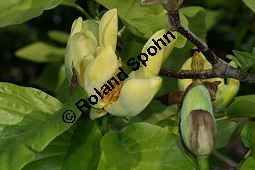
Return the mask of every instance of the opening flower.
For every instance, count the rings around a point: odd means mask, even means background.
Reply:
[[[128,74],[121,67],[123,64],[120,58],[118,58],[115,52],[117,41],[118,22],[117,11],[115,8],[105,13],[101,20],[98,24],[90,20],[84,21],[80,18],[74,21],[66,52],[66,72],[70,82],[72,73],[71,70],[72,65],[77,71],[79,75],[80,86],[83,86],[88,95],[87,99],[91,106],[98,109],[102,109],[113,115],[118,116],[130,117],[135,116],[141,112],[150,102],[161,86],[162,79],[157,76],[161,66],[164,61],[170,54],[177,38],[169,37],[169,42],[171,43],[161,45],[160,50],[153,56],[149,58],[145,66],[139,62],[141,68]],[[153,39],[158,39],[164,36],[168,31],[164,29],[155,33],[148,41],[141,52],[146,52],[147,48],[153,43]],[[172,33],[176,36],[178,34]]]

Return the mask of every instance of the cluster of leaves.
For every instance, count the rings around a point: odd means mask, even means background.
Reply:
[[[60,44],[60,47],[41,41],[30,44],[14,52],[17,57],[34,62],[48,64],[37,81],[40,87],[51,92],[55,98],[37,89],[19,86],[7,83],[0,83],[0,114],[1,120],[0,137],[0,169],[7,170],[22,169],[26,170],[45,169],[197,169],[197,163],[193,158],[186,155],[185,150],[181,144],[178,132],[178,123],[177,106],[166,106],[154,98],[144,111],[137,116],[127,121],[117,117],[105,117],[99,120],[92,121],[82,115],[75,105],[78,100],[85,97],[85,91],[80,87],[71,93],[65,78],[63,63],[65,48],[69,35],[62,31],[50,30],[48,34],[49,38]],[[166,27],[165,15],[162,6],[140,7],[140,0],[91,0],[83,1],[87,6],[89,13],[85,12],[74,0],[45,0],[41,1],[19,0],[12,1],[4,0],[0,5],[0,27],[22,23],[42,14],[44,10],[52,9],[60,5],[66,5],[77,9],[88,17],[99,18],[104,9],[117,8],[121,26],[127,27],[121,34],[122,47],[118,54],[124,62],[130,57],[138,55],[147,39],[156,31]],[[225,152],[229,143],[241,137],[246,147],[250,150],[240,163],[241,170],[255,169],[255,147],[254,122],[245,123],[237,122],[235,118],[244,117],[255,118],[255,95],[237,96],[223,113],[218,113],[217,127],[216,148]],[[201,7],[190,6],[181,8],[181,20],[184,26],[188,28],[200,38],[205,40],[208,32],[225,16],[224,12],[217,10],[206,10]],[[162,67],[179,69],[186,59],[191,56],[191,52],[194,48],[193,44],[182,37],[171,55]],[[233,51],[234,54],[227,57],[237,62],[240,68],[244,71],[254,68],[255,49],[252,53],[237,51]],[[177,79],[164,77],[162,86],[158,96],[165,94],[177,89]],[[69,124],[63,122],[62,115],[65,110],[73,110],[77,117],[76,122]],[[214,1],[204,0],[203,2],[213,7],[225,2],[220,0]],[[242,0],[254,13],[255,5],[252,0]],[[243,50],[249,50],[249,42],[245,46],[239,47]],[[217,165],[217,161],[211,164]]]

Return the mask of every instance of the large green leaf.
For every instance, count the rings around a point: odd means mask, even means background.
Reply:
[[[241,0],[252,10],[255,14],[255,5],[254,0]]]
[[[44,169],[51,170],[55,170],[60,169],[63,167],[63,163],[66,155],[68,152],[69,148],[71,144],[72,138],[74,133],[74,129],[70,129],[64,133],[56,138],[41,152],[36,153],[35,158],[34,160],[25,166],[22,170],[46,170]]]
[[[126,65],[126,64],[128,60],[132,57],[137,56],[141,53],[142,49],[146,42],[146,41],[138,37],[133,35],[131,32],[126,29],[121,35],[121,41],[123,46],[122,47],[119,53],[124,65],[123,69],[127,70],[131,68]]]
[[[163,169],[180,170],[180,169],[187,170],[195,169],[194,165],[186,158],[182,149],[179,139],[175,135],[171,135],[168,131],[160,127],[146,123],[135,123],[130,125],[125,128],[120,132],[109,132],[102,138],[101,143],[101,156],[99,165],[98,169],[101,170],[122,169],[120,170],[139,169],[155,169],[159,170]]]
[[[255,130],[255,124],[254,122],[250,122],[246,124],[243,129],[241,134],[243,142],[244,143],[246,147],[250,148],[252,152],[252,154],[255,158],[255,132],[254,134]]]
[[[166,11],[163,9],[162,5],[144,6],[141,6],[141,1],[139,0],[124,0],[126,1],[120,0],[96,0],[96,1],[104,6],[109,9],[116,8],[117,8],[118,12],[118,16],[120,17],[124,24],[133,34],[139,37],[144,39],[148,39],[157,31],[162,29],[167,28],[166,16],[165,15]],[[176,47],[180,48],[184,46],[186,42],[186,38],[185,38],[181,35],[178,32],[178,37],[176,45]],[[186,18],[181,13],[180,18],[183,24],[187,27],[188,27],[188,22]]]
[[[37,42],[32,44],[31,44],[24,47],[15,52],[16,56],[27,60],[40,63],[57,62],[63,60],[65,52],[65,48],[56,47],[43,42]]]
[[[109,9],[116,8],[117,8],[119,16],[132,33],[143,38],[145,37],[147,39],[157,31],[159,30],[167,27],[163,7],[159,5],[148,7],[142,7],[140,3],[142,1],[138,0],[124,0],[126,1],[120,0],[96,0],[96,1],[104,6]]]
[[[227,113],[229,117],[255,117],[255,95],[248,95],[244,96],[240,96],[235,98],[235,99],[230,105],[227,110]]]
[[[141,121],[145,121],[154,124],[169,117],[170,116],[177,114],[177,110],[176,105],[168,106],[161,103],[160,101],[156,100],[152,100],[150,103],[138,116]]]
[[[25,166],[22,170],[45,170],[45,169],[49,170],[64,169],[68,170],[73,169],[88,169],[92,170],[97,168],[100,156],[100,142],[102,135],[95,122],[96,121],[86,120],[79,121],[79,125],[75,129],[71,129],[66,132],[58,137],[54,140],[41,152],[36,154],[36,157],[34,161]]]
[[[0,12],[1,10],[0,17],[0,27],[2,27],[15,24],[19,24],[24,22],[30,19],[38,16],[42,14],[44,10],[52,9],[62,2],[64,0],[1,0],[0,3]]]
[[[76,115],[76,119],[81,115],[80,111],[75,106],[75,102],[76,102],[85,95],[83,88],[78,88],[69,99],[65,105],[63,105],[56,99],[39,90],[32,88],[18,86],[7,83],[0,83],[0,118],[1,122],[0,137],[0,170],[13,170],[20,169],[30,162],[35,159],[35,153],[40,152],[55,138],[70,128],[73,123],[66,123],[62,120],[62,116],[65,110],[72,110]]]
[[[73,139],[67,155],[64,161],[63,165],[63,169],[65,170],[78,169],[76,170],[91,169],[89,170],[97,169],[101,153],[100,147],[100,143],[102,136],[101,132],[98,127],[95,121],[89,120],[85,120],[87,121],[84,121],[76,132]]]
[[[57,99],[61,101],[61,102],[65,102],[69,97],[71,95],[70,84],[68,80],[66,79],[64,79],[64,80],[59,87],[56,92],[56,95]]]
[[[193,6],[189,6],[191,7],[186,7],[181,9],[180,12],[187,17],[187,18],[189,22],[189,27],[192,31],[192,32],[196,34],[200,39],[205,40],[206,36],[206,24],[205,20],[206,14],[205,8],[204,10],[202,7]]]
[[[232,135],[236,129],[238,125],[238,123],[233,121],[227,120],[220,120],[222,121],[217,121],[217,130],[216,143],[216,147],[217,149],[222,148],[228,145],[230,141]]]

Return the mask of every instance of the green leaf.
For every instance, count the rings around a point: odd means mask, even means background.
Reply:
[[[69,130],[62,134],[56,138],[41,152],[36,153],[35,158],[34,160],[25,166],[22,170],[43,170],[47,169],[48,170],[53,169],[51,170],[61,169],[66,155],[71,144],[72,136],[73,138],[74,131],[73,129],[69,129]]]
[[[39,90],[32,88],[18,86],[7,83],[0,83],[0,106],[1,110],[0,119],[1,123],[0,136],[0,159],[1,169],[6,170],[13,170],[20,169],[35,159],[35,154],[44,150],[51,141],[71,127],[72,123],[65,123],[62,118],[63,113],[67,110],[72,110],[76,115],[76,119],[81,115],[80,111],[75,107],[75,103],[81,98],[84,97],[85,93],[83,89],[79,88],[74,92],[65,105],[63,105],[56,99]]]
[[[255,56],[250,53],[246,52],[244,52],[233,50],[233,52],[235,56],[229,55],[227,57],[232,60],[236,62],[239,67],[240,67],[243,72],[246,72],[249,68],[253,66],[255,62]]]
[[[244,143],[246,147],[250,148],[252,152],[252,155],[255,156],[255,132],[254,134],[255,130],[255,124],[254,122],[250,122],[246,124],[243,129],[241,134],[243,142]]]
[[[255,14],[255,5],[254,0],[241,0],[252,10]]]
[[[191,18],[193,18],[192,19],[196,18],[196,20],[190,23],[189,24],[189,27],[192,31],[194,33],[200,38],[203,40],[205,40],[206,36],[206,28],[205,19],[206,15],[205,10],[201,7],[194,6],[190,6],[190,7],[181,8],[180,12],[185,16],[187,17],[188,21],[190,22]],[[197,16],[201,15],[200,16],[200,17]]]
[[[88,119],[86,120],[81,120],[78,126],[74,129],[70,129],[66,132],[55,139],[41,152],[36,154],[36,157],[34,161],[26,165],[22,170],[36,170],[53,169],[51,170],[60,169],[68,169],[66,170],[75,169],[97,169],[101,152],[100,151],[100,142],[102,135],[95,122]]]
[[[152,100],[148,106],[138,115],[139,119],[143,120],[141,121],[146,121],[146,122],[154,124],[162,120],[166,119],[170,116],[178,114],[177,113],[177,109],[175,105],[169,106],[162,104],[160,101],[156,100]]]
[[[3,27],[10,25],[19,24],[24,22],[32,18],[39,16],[43,13],[44,10],[48,10],[54,8],[64,0],[42,0],[38,1],[32,0],[1,0],[0,5],[0,12],[1,10],[0,17],[0,28]]]
[[[43,42],[37,42],[32,44],[31,44],[24,47],[15,52],[15,54],[17,57],[25,59],[33,62],[42,63],[55,62],[59,62],[63,60],[65,52],[65,48],[61,48],[53,46]]]
[[[145,39],[149,39],[153,34],[159,30],[166,28],[168,28],[167,25],[166,20],[165,11],[161,5],[145,6],[141,6],[141,1],[139,0],[124,0],[126,1],[120,0],[96,0],[96,1],[104,6],[109,9],[116,8],[117,8],[118,12],[118,15],[121,19],[124,24],[132,33],[138,37]],[[186,42],[186,40],[182,35],[178,34],[178,37],[180,37],[177,41],[176,45],[179,49],[180,48],[184,46]],[[180,17],[182,22],[186,27],[188,26],[188,22],[185,17],[181,14]]]
[[[120,17],[124,24],[129,30],[131,32],[138,37],[142,38],[143,39],[149,39],[156,31],[167,28],[165,12],[166,12],[161,5],[147,6],[141,6],[141,2],[138,0],[128,0],[124,1],[118,0],[107,0],[109,1],[101,0],[97,0],[97,2],[103,5],[107,8],[109,9],[113,8],[117,8],[119,17]],[[175,47],[180,48],[184,47],[186,43],[187,39],[183,36],[181,34],[177,33],[178,34],[178,38]],[[180,19],[182,23],[185,27],[188,27],[188,21],[185,16],[181,13],[180,14]]]
[[[71,91],[69,85],[69,81],[66,79],[65,78],[59,87],[56,92],[56,95],[57,99],[61,101],[62,102],[66,102],[66,100],[70,97],[71,93]]]
[[[55,64],[48,64],[44,69],[42,73],[37,80],[37,84],[41,87],[45,89],[54,93],[55,93],[57,89],[58,89],[65,78],[64,67],[58,64],[54,63]]]
[[[238,126],[238,123],[237,123],[233,121],[227,120],[219,120],[221,121],[217,121],[217,131],[216,142],[216,146],[215,146],[217,149],[225,147],[229,144],[232,134],[233,134]]]
[[[185,157],[184,152],[181,148],[181,144],[179,140],[175,135],[171,135],[167,130],[157,126],[146,123],[135,123],[130,125],[125,128],[120,132],[109,132],[105,134],[101,141],[101,156],[99,165],[98,170],[107,169],[119,169],[123,170],[136,169],[158,169],[156,170],[165,169],[177,170],[184,169],[195,169],[194,165]]]
[[[56,30],[52,30],[48,32],[48,34],[49,38],[50,38],[55,41],[63,44],[67,44],[67,42],[69,38],[69,34],[66,33],[61,31]]]
[[[241,166],[240,170],[254,170],[255,168],[255,158],[253,157],[248,157],[243,163]]]
[[[123,62],[125,64],[123,68],[130,69],[126,64],[128,60],[132,57],[137,56],[141,53],[142,49],[146,42],[146,41],[138,37],[133,35],[131,32],[126,29],[125,30],[121,35],[121,41],[123,45],[123,47],[120,51],[120,55]]]
[[[92,169],[97,169],[101,153],[100,147],[100,143],[102,136],[101,132],[97,126],[96,122],[91,120],[88,120],[84,121],[76,132],[72,141],[72,143],[69,149],[69,151],[64,161],[63,168],[63,170],[77,169],[78,170],[87,169],[94,170]]]
[[[227,110],[227,113],[229,117],[255,117],[255,95],[245,95],[247,96],[242,96],[236,97],[234,101],[230,104]]]
[[[163,7],[159,5],[155,5],[150,7],[142,7],[140,3],[140,0],[124,0],[126,1],[120,0],[96,0],[96,1],[104,6],[109,9],[116,8],[117,8],[118,12],[118,15],[131,32],[137,36],[141,37],[142,38],[149,39],[155,32],[159,30],[167,27],[163,9]]]

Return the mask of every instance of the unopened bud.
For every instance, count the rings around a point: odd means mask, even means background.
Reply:
[[[216,134],[216,126],[215,119],[213,113],[212,105],[210,95],[206,87],[201,84],[197,83],[192,83],[187,89],[183,102],[181,109],[181,120],[180,125],[181,135],[184,142],[187,147],[191,152],[197,156],[207,156],[213,151],[214,147],[214,142]]]

